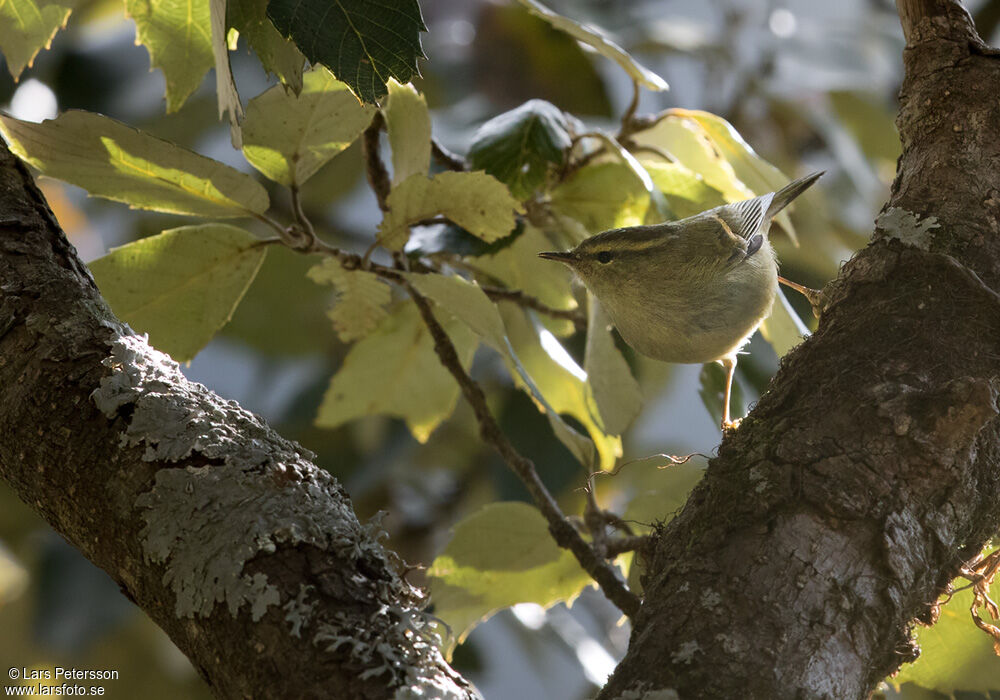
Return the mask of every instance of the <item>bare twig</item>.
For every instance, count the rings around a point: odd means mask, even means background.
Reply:
[[[626,139],[633,133],[635,133],[635,117],[639,102],[641,89],[639,83],[633,79],[633,92],[631,100],[621,119],[621,125],[616,138],[620,142]]]
[[[466,160],[448,149],[436,139],[432,138],[431,141],[432,151],[432,155],[437,162],[443,167],[449,170],[458,171],[465,171],[469,170],[469,165]]]
[[[514,473],[520,478],[549,524],[549,530],[557,544],[571,551],[581,565],[599,585],[607,597],[627,616],[634,617],[640,606],[640,599],[629,590],[609,563],[601,559],[565,516],[539,476],[533,462],[520,454],[500,428],[489,409],[482,389],[466,372],[449,337],[434,316],[429,302],[413,288],[404,282],[434,340],[435,350],[441,362],[457,381],[463,394],[472,407],[478,423],[482,439],[499,453]]]
[[[521,290],[513,290],[490,286],[481,286],[482,290],[492,301],[509,301],[525,308],[529,308],[553,318],[569,321],[573,323],[576,329],[581,331],[586,329],[587,320],[581,309],[557,309],[545,304],[535,297],[527,294]]]
[[[380,143],[380,133],[385,124],[384,117],[380,111],[376,111],[372,121],[363,134],[362,145],[366,169],[366,176],[371,187],[376,196],[379,207],[383,212],[389,209],[387,201],[391,188],[391,182],[386,168],[379,153]]]
[[[650,535],[634,535],[609,539],[605,547],[606,555],[610,560],[623,553],[631,551],[641,551],[653,542],[653,537]]]

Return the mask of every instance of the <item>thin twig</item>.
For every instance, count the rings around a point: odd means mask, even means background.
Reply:
[[[633,79],[633,94],[629,104],[621,119],[621,125],[616,139],[621,142],[629,137],[635,130],[635,117],[640,98],[640,87],[639,82]]]
[[[449,170],[458,171],[465,171],[469,170],[469,165],[466,160],[448,149],[436,139],[432,137],[431,141],[432,151],[432,155],[437,162],[443,167]]]
[[[539,476],[533,462],[520,454],[500,428],[489,409],[482,389],[466,372],[449,337],[435,317],[428,301],[409,285],[404,282],[420,313],[434,341],[435,349],[441,362],[457,381],[463,394],[472,407],[478,423],[482,439],[496,450],[523,483],[549,524],[549,531],[558,545],[571,551],[582,567],[598,584],[609,599],[627,616],[634,617],[640,606],[640,599],[629,590],[609,563],[601,559],[565,516]]]
[[[364,132],[362,142],[362,148],[366,165],[366,176],[371,187],[376,196],[380,210],[384,212],[389,210],[387,201],[391,188],[391,182],[386,168],[380,156],[380,133],[385,124],[384,116],[377,110],[371,122]]]
[[[654,538],[649,535],[634,535],[609,539],[605,546],[606,555],[610,560],[626,552],[633,551],[640,551],[652,544]]]
[[[295,220],[306,234],[310,240],[310,248],[317,237],[313,226],[311,222],[308,218],[302,206],[299,187],[297,183],[293,183],[290,188],[292,209]]]
[[[587,320],[581,309],[557,309],[545,304],[535,297],[527,294],[521,290],[512,290],[489,286],[480,286],[484,293],[493,301],[510,301],[522,307],[531,309],[550,317],[572,322],[577,330],[582,331],[586,329]]]

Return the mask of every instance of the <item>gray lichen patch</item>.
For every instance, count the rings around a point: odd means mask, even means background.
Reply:
[[[940,228],[938,221],[935,217],[929,217],[919,220],[916,214],[899,207],[890,207],[880,214],[876,221],[877,234],[879,231],[882,237],[889,240],[897,240],[905,244],[924,250],[929,250],[933,239],[932,229]]]
[[[217,603],[225,603],[234,617],[243,604],[249,604],[255,620],[280,601],[278,591],[263,574],[245,575],[244,564],[259,554],[273,552],[279,543],[305,544],[340,553],[349,561],[381,548],[369,529],[358,522],[335,479],[309,462],[310,453],[274,433],[258,417],[185,378],[171,358],[150,348],[141,337],[121,336],[113,342],[111,355],[103,362],[113,370],[91,397],[101,411],[111,418],[128,406],[124,443],[146,445],[145,460],[174,462],[197,455],[217,462],[211,465],[160,469],[153,488],[136,499],[146,525],[141,534],[147,558],[166,565],[165,581],[175,593],[177,616],[209,615]]]

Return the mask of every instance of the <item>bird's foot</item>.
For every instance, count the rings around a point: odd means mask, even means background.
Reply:
[[[743,418],[738,418],[734,420],[726,420],[722,421],[721,427],[723,432],[730,431],[735,431],[739,426]]]

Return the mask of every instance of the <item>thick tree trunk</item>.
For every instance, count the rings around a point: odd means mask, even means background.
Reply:
[[[629,651],[600,698],[867,698],[880,680],[914,656],[910,621],[929,618],[932,605],[962,563],[977,553],[1000,524],[1000,251],[1000,57],[981,43],[961,5],[943,0],[901,1],[899,10],[908,42],[898,122],[904,149],[892,195],[877,223],[873,243],[850,262],[827,291],[828,301],[816,334],[786,358],[769,391],[735,433],[728,435],[682,513],[658,534],[645,582],[645,602],[636,620]]]
[[[168,633],[221,698],[406,698],[407,689],[442,698],[476,698],[469,685],[446,665],[429,637],[429,620],[420,610],[423,595],[402,579],[396,558],[378,542],[379,528],[358,523],[346,494],[333,478],[310,463],[309,452],[275,434],[257,417],[184,378],[175,364],[114,319],[25,169],[0,142],[0,475],[63,536],[115,579],[125,593]]]

